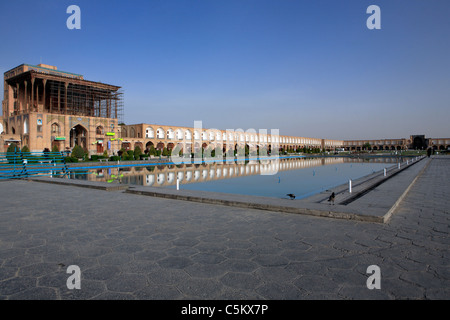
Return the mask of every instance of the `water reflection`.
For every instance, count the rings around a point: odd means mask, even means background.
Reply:
[[[398,163],[399,158],[373,158],[369,159],[328,157],[330,158],[291,158],[275,160],[250,160],[245,163],[229,162],[194,164],[143,166],[135,167],[124,167],[92,170],[87,174],[73,174],[72,178],[78,179],[145,186],[162,187],[175,187],[178,179],[180,185],[185,189],[208,190],[219,192],[227,192],[243,194],[250,194],[281,197],[286,193],[297,193],[299,198],[345,182],[348,178],[355,179]]]

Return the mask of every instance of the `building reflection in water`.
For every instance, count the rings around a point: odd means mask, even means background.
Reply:
[[[178,178],[180,184],[190,184],[248,176],[259,175],[268,175],[285,171],[319,167],[323,166],[347,163],[368,163],[367,159],[350,158],[340,157],[329,157],[327,158],[292,158],[280,159],[276,161],[272,160],[251,160],[244,163],[230,162],[220,162],[197,164],[167,165],[154,165],[127,167],[109,168],[92,170],[87,172],[94,174],[76,174],[72,177],[77,179],[134,185],[160,187],[176,186]],[[389,167],[398,161],[398,158],[375,158],[368,160],[372,163],[387,163]]]

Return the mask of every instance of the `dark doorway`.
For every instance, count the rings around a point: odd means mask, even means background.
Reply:
[[[424,150],[428,148],[425,138],[424,134],[419,136],[413,136],[413,143],[412,148],[416,150]]]
[[[78,145],[82,147],[82,148],[86,150],[87,148],[87,130],[83,127],[81,125],[77,125],[70,130],[70,145],[72,148],[76,145]]]

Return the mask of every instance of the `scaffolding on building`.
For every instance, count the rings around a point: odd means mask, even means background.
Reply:
[[[45,111],[52,113],[57,113],[67,115],[82,116],[117,119],[118,123],[122,123],[124,119],[123,108],[123,92],[117,87],[100,83],[86,84],[84,80],[78,81],[65,82],[52,80],[48,80],[47,84],[49,96],[45,105]]]

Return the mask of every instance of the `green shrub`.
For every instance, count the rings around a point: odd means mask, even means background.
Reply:
[[[118,156],[112,156],[108,159],[110,159],[110,161],[119,161],[120,159],[120,157]]]
[[[83,148],[81,146],[77,145],[73,148],[72,153],[72,155],[70,156],[77,158],[83,158],[85,156],[85,152]]]
[[[21,149],[22,153],[29,153],[30,151],[28,147],[28,146],[25,145],[22,149],[22,151]]]
[[[13,153],[20,150],[16,144],[14,143],[12,143],[8,146],[7,151],[9,153]]]
[[[70,157],[65,157],[65,162],[68,163],[76,163],[78,162],[78,158],[72,156]]]
[[[134,157],[135,159],[139,159],[139,158],[142,153],[142,151],[140,147],[138,146],[136,146],[134,150]]]

